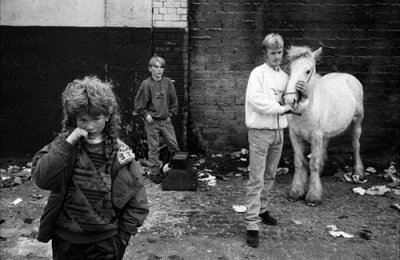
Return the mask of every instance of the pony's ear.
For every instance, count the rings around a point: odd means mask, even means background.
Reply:
[[[313,59],[317,61],[317,59],[318,61],[322,52],[322,47],[320,47],[320,48],[313,52],[312,55]]]

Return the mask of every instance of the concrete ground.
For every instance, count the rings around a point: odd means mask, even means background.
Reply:
[[[149,183],[147,188],[151,207],[151,213],[139,235],[131,239],[125,259],[399,259],[400,214],[389,205],[400,202],[400,197],[392,192],[382,196],[363,196],[353,193],[352,188],[358,186],[369,187],[373,184],[379,184],[379,179],[372,180],[362,185],[351,184],[336,180],[331,177],[323,177],[325,195],[323,204],[317,207],[309,207],[302,201],[294,203],[287,201],[286,195],[291,179],[291,175],[280,175],[277,180],[271,199],[272,213],[280,221],[276,227],[262,225],[260,245],[256,250],[247,246],[245,240],[246,230],[243,219],[244,214],[235,212],[231,206],[244,204],[246,180],[241,177],[227,181],[218,180],[217,185],[205,191],[199,190],[194,192],[162,191],[158,185]],[[327,225],[336,225],[338,229],[354,236],[354,238],[332,237],[328,231]],[[360,236],[363,230],[372,236],[370,240],[365,239]]]
[[[197,191],[162,191],[161,186],[153,183],[146,179],[146,185],[151,211],[144,225],[136,236],[131,238],[124,259],[224,259],[371,259],[400,259],[400,213],[389,206],[395,203],[400,203],[400,196],[391,191],[382,196],[357,195],[351,189],[360,186],[367,188],[377,184],[387,184],[382,178],[370,176],[366,184],[352,184],[326,176],[322,177],[324,189],[324,202],[318,207],[307,207],[303,201],[293,203],[287,200],[286,196],[291,180],[291,174],[278,175],[271,197],[271,213],[280,221],[276,227],[261,225],[260,246],[255,249],[247,246],[245,240],[244,214],[236,212],[231,206],[244,204],[246,178],[240,177],[225,181],[218,179],[215,186],[199,185]],[[40,243],[35,240],[40,215],[48,194],[36,188],[30,180],[21,185],[0,189],[1,201],[1,259],[51,259],[51,245]],[[355,236],[352,238],[332,237],[328,231],[327,225],[336,225],[339,230]],[[16,205],[9,204],[20,197],[23,201]],[[362,233],[369,235],[369,239],[363,238]],[[45,195],[39,199],[37,194]]]

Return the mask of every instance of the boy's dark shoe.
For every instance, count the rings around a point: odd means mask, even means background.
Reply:
[[[277,220],[271,216],[270,216],[268,211],[265,212],[259,215],[261,218],[263,223],[269,225],[277,225]]]
[[[163,181],[164,177],[162,175],[158,174],[150,174],[149,176],[150,180],[154,182],[155,184],[159,184]]]
[[[246,241],[249,247],[257,248],[259,245],[259,231],[255,230],[248,230],[247,232],[247,236]]]

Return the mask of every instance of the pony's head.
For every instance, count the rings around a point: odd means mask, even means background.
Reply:
[[[289,79],[284,96],[284,103],[294,106],[299,99],[299,94],[296,90],[296,82],[302,81],[310,84],[314,77],[316,73],[315,68],[316,61],[322,52],[322,48],[320,48],[314,52],[308,47],[293,46],[287,50],[288,53],[287,58],[289,62],[289,68],[290,72]]]

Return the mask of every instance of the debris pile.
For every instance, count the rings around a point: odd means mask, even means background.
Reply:
[[[382,185],[374,185],[367,188],[365,187],[356,187],[352,189],[354,193],[361,195],[376,195],[380,196],[385,194],[385,193],[393,191],[395,194],[400,195],[400,172],[396,168],[396,162],[391,162],[388,168],[381,171],[377,170],[372,167],[367,167],[365,170],[365,179],[361,180],[358,175],[352,175],[353,168],[348,166],[344,167],[345,171],[339,169],[334,177],[341,180],[351,183],[363,184],[367,182],[367,178],[372,175],[378,178],[381,178],[389,183]]]
[[[17,185],[21,185],[24,181],[28,181],[31,180],[31,163],[27,163],[26,165],[21,167],[19,166],[14,165],[10,165],[7,169],[0,169],[0,188],[16,186]]]
[[[242,177],[247,178],[249,173],[249,151],[244,148],[240,150],[235,152],[223,154],[211,154],[207,156],[203,157],[199,157],[196,155],[190,155],[191,163],[193,168],[197,173],[199,181],[208,181],[214,177],[217,179],[227,181],[235,178]],[[285,167],[280,167],[277,171],[277,175],[288,174],[290,165],[292,163],[290,158],[286,157],[285,156],[284,161]]]
[[[236,152],[223,154],[220,153],[216,154],[211,154],[204,157],[200,157],[196,155],[190,155],[190,158],[193,169],[198,172],[197,173],[199,181],[209,178],[211,175],[218,179],[225,180],[230,180],[234,178],[248,175],[248,167],[249,159],[248,150],[242,149]]]
[[[389,182],[388,186],[392,188],[400,188],[400,172],[397,171],[395,162],[391,162],[389,168],[385,169],[384,171],[383,178]]]

